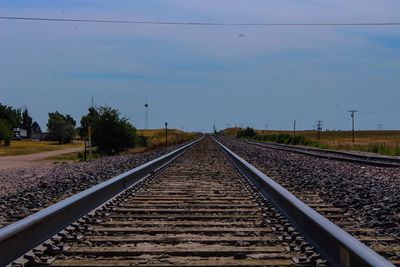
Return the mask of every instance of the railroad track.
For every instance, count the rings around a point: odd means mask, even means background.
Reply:
[[[52,237],[14,262],[14,266],[151,266],[326,266],[326,257],[332,266],[391,266],[388,262],[345,233],[271,181],[220,144],[213,142],[209,136],[198,144],[188,145],[175,154],[165,156],[162,163],[154,162],[115,179],[61,203],[56,207],[51,207],[14,225],[8,226],[0,230],[0,251],[13,248],[18,249],[23,246],[20,242],[30,232],[33,241],[28,238],[27,242],[40,243],[46,239]],[[60,217],[73,223],[53,237],[53,230],[45,229],[44,225],[60,228],[69,223],[60,221]],[[117,195],[87,215],[91,209],[111,197],[103,197],[104,194]],[[151,167],[156,163],[158,168],[156,172]],[[9,259],[16,256],[10,252]],[[329,244],[321,243],[320,238]],[[265,199],[266,193],[271,199]],[[103,198],[97,201],[95,196]],[[6,260],[0,257],[1,263]],[[126,190],[120,190],[121,185]]]
[[[306,204],[316,210],[326,218],[333,222],[347,232],[393,263],[393,265],[400,266],[400,239],[394,235],[385,234],[382,230],[382,226],[378,226],[374,228],[360,226],[359,218],[356,218],[342,207],[338,207],[333,204],[326,201],[320,195],[321,191],[315,190],[315,187],[302,187],[298,185],[295,185],[286,177],[275,175],[274,180],[301,200]],[[264,173],[269,173],[268,166],[264,166],[261,164],[257,164],[257,168]],[[381,218],[382,225],[391,223],[383,218]]]
[[[400,167],[400,158],[381,156],[363,155],[350,152],[321,149],[315,148],[289,145],[274,143],[259,142],[246,140],[242,142],[249,144],[279,150],[290,152],[298,153],[314,157],[323,158],[356,163],[374,166],[381,167]]]

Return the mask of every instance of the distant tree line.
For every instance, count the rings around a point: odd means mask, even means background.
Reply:
[[[48,116],[46,140],[56,141],[60,144],[68,143],[78,136],[83,140],[87,140],[90,126],[91,132],[92,145],[100,152],[109,154],[118,153],[129,148],[137,146],[147,146],[147,140],[143,137],[138,135],[135,127],[130,123],[126,117],[121,116],[118,110],[107,106],[102,106],[98,108],[92,107],[88,109],[88,113],[82,116],[80,122],[79,128],[76,122],[70,114],[63,115],[58,111],[48,113]],[[26,107],[23,111],[4,105],[0,104],[0,144],[3,139],[8,145],[13,136],[13,128],[19,128],[27,130],[27,138],[31,138],[32,133],[41,133],[41,129],[38,123],[31,118]]]
[[[27,138],[31,138],[32,132],[42,132],[39,125],[35,120],[34,123],[32,119],[29,115],[26,107],[22,113],[20,109],[16,109],[10,106],[5,105],[0,102],[0,144],[4,140],[6,145],[9,145],[14,133],[13,132],[13,128],[19,128],[27,130]]]

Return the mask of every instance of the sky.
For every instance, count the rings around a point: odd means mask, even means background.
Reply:
[[[222,26],[125,24],[0,20],[0,103],[20,108],[26,106],[33,118],[45,129],[49,112],[59,111],[64,114],[71,114],[78,122],[91,104],[92,96],[97,106],[107,105],[116,108],[138,128],[145,127],[145,101],[149,103],[149,128],[162,128],[167,121],[169,127],[193,131],[211,131],[213,123],[218,130],[230,126],[241,125],[264,129],[291,129],[295,119],[299,130],[312,129],[318,119],[324,121],[323,129],[351,129],[351,117],[347,110],[356,109],[356,129],[376,129],[380,123],[384,129],[400,129],[400,26]],[[311,0],[217,0],[84,0],[0,0],[0,16],[117,20],[229,23],[337,23],[400,22],[400,0],[337,0],[333,1]]]

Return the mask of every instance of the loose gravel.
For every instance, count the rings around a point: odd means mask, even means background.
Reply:
[[[79,192],[108,179],[147,162],[175,149],[182,144],[141,153],[104,157],[88,162],[81,162],[62,164],[57,164],[53,166],[43,167],[36,167],[16,169],[6,169],[0,171],[0,228],[9,223],[25,217],[30,214],[47,206]]]
[[[400,169],[368,166],[364,165],[311,157],[295,153],[280,151],[242,143],[236,140],[222,139],[223,143],[240,156],[261,170],[266,174],[277,181],[282,180],[297,192],[315,192],[325,201],[345,210],[353,217],[359,221],[360,227],[370,227],[375,229],[381,234],[390,234],[400,239]]]

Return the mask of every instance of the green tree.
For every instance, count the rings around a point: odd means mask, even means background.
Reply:
[[[32,125],[32,132],[35,133],[40,133],[42,132],[40,127],[38,123],[35,121],[34,121]]]
[[[28,111],[26,108],[25,109],[22,114],[22,128],[27,130],[27,138],[30,138],[32,133],[32,118],[29,116]]]
[[[2,120],[4,124],[5,123],[7,128],[11,131],[14,128],[18,128],[20,125],[22,120],[21,117],[21,110],[19,109],[15,109],[11,107],[0,103],[0,120]]]
[[[121,118],[118,110],[105,106],[98,109],[90,108],[88,114],[82,117],[81,122],[81,127],[84,133],[87,134],[87,128],[90,126],[92,130],[92,140],[93,146],[97,146],[99,151],[107,153],[117,153],[127,148],[134,147],[137,142],[137,136],[136,129],[129,123],[127,118],[123,117]]]
[[[100,114],[99,113],[95,108],[91,107],[90,109],[89,107],[88,114],[83,116],[82,117],[80,123],[81,124],[80,131],[81,138],[85,138],[87,139],[88,132],[88,128],[90,125],[93,129],[93,126],[97,124],[100,118]]]
[[[12,133],[8,126],[7,122],[3,121],[5,120],[0,119],[0,146],[3,139],[5,142],[5,144],[9,144],[10,138],[11,140]]]
[[[57,111],[56,112],[50,113],[49,112],[49,117],[47,125],[49,133],[55,140],[59,142],[59,144],[72,142],[71,141],[75,134],[75,128],[71,120],[72,117],[69,115],[64,116]]]
[[[238,138],[243,137],[254,137],[256,135],[256,131],[252,128],[248,127],[244,130],[242,130],[238,131],[237,136]]]

